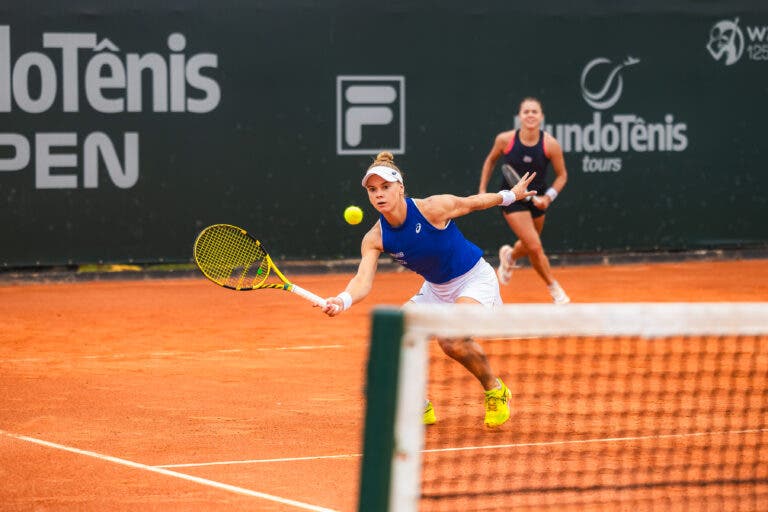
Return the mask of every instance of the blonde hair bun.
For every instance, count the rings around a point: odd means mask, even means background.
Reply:
[[[384,162],[389,163],[394,163],[394,157],[392,153],[388,151],[382,151],[376,156],[375,163],[380,163]]]

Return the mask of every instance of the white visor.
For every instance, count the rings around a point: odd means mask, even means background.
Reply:
[[[362,180],[362,186],[366,188],[366,183],[369,177],[374,174],[379,176],[386,181],[391,182],[399,182],[402,184],[403,182],[401,174],[396,170],[386,166],[374,166],[367,171]]]

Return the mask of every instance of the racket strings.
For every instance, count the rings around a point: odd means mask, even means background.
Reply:
[[[208,278],[220,285],[239,290],[253,288],[261,284],[267,279],[270,269],[268,255],[259,242],[253,239],[241,230],[233,226],[217,225],[203,231],[200,235],[195,245],[195,258],[200,268]]]

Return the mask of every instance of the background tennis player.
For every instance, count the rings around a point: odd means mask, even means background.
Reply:
[[[559,283],[555,280],[542,244],[540,235],[543,230],[547,210],[567,183],[567,172],[561,146],[554,137],[540,128],[543,118],[542,106],[538,98],[526,97],[519,106],[520,129],[500,132],[496,137],[493,145],[483,164],[478,191],[484,193],[497,160],[501,158],[520,174],[524,172],[536,173],[529,187],[538,193],[529,201],[522,201],[502,207],[503,217],[518,239],[513,246],[504,243],[499,250],[499,265],[497,272],[501,285],[509,284],[516,259],[527,256],[533,267],[544,281],[555,304],[567,304],[570,299]],[[550,161],[556,176],[551,186],[547,187],[547,171]]]

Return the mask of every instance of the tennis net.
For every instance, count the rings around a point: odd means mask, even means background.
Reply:
[[[506,305],[493,311],[476,305],[410,306],[403,309],[377,308],[373,315],[367,386],[367,403],[359,511],[584,510],[735,510],[765,510],[768,505],[768,303],[645,303],[635,304]],[[483,347],[492,368],[512,391],[510,420],[496,430],[484,427],[483,387],[465,368],[443,353],[435,339],[472,336]],[[425,428],[422,417],[427,396],[434,405],[438,422]]]

